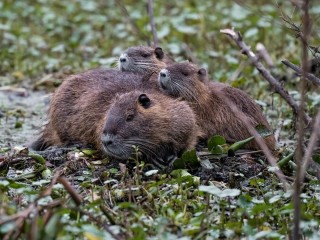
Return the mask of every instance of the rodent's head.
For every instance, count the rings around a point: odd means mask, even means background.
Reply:
[[[127,71],[141,73],[145,74],[146,73],[158,72],[161,69],[166,67],[166,63],[169,59],[160,47],[155,48],[144,46],[134,46],[136,47],[131,47],[121,54],[119,58],[119,69],[122,71]]]
[[[169,144],[162,140],[166,138],[166,134],[162,129],[171,123],[167,120],[166,113],[162,103],[158,101],[153,94],[146,94],[138,91],[134,91],[120,95],[115,98],[108,111],[104,120],[104,127],[100,131],[102,150],[108,155],[120,159],[127,159],[134,156],[135,151],[134,146],[138,148],[139,152],[145,157],[157,158],[158,154],[157,149],[164,144]]]
[[[176,97],[181,97],[188,101],[194,101],[201,93],[205,87],[207,79],[207,73],[205,69],[198,66],[194,64],[187,62],[181,63],[174,63],[166,68],[161,70],[158,76],[158,81],[162,91],[169,95]]]

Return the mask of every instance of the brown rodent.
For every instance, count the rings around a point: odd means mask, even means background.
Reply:
[[[207,77],[206,70],[188,62],[172,64],[165,69],[161,70],[159,74],[159,84],[163,92],[174,97],[180,97],[189,103],[197,116],[197,122],[207,139],[216,134],[224,136],[227,141],[231,143],[245,139],[251,136],[245,124],[240,117],[233,113],[228,104],[223,101],[222,95],[229,98],[232,103],[234,104],[248,117],[249,121],[253,126],[262,125],[271,130],[269,125],[260,108],[247,94],[240,90],[221,83],[210,83]],[[273,135],[266,137],[265,142],[270,149],[274,149],[275,145],[275,140]],[[254,140],[244,146],[249,149],[260,149],[258,145]]]
[[[195,146],[200,131],[196,124],[195,116],[192,110],[187,103],[173,99],[161,93],[148,93],[134,90],[134,91],[118,94],[111,99],[108,95],[110,93],[109,89],[92,88],[80,93],[73,102],[60,102],[59,95],[67,93],[68,89],[63,87],[58,89],[65,91],[65,92],[58,91],[53,99],[49,116],[49,122],[46,126],[38,143],[45,144],[45,147],[52,146],[62,146],[75,144],[90,145],[101,151],[102,153],[115,158],[124,159],[134,156],[135,151],[133,145],[137,146],[141,155],[141,159],[149,161],[158,166],[167,165],[169,161],[182,154],[182,152]]]
[[[139,91],[132,91],[134,92],[125,93],[115,98],[104,118],[98,124],[96,136],[103,136],[96,142],[96,146],[104,151],[107,155],[122,159],[128,159],[134,152],[132,145],[136,145],[142,154],[142,159],[150,160],[157,165],[165,165],[173,157],[180,156],[185,150],[192,149],[195,145],[200,132],[196,124],[196,118],[192,110],[187,103],[169,97],[158,93],[143,93]]]
[[[106,69],[94,69],[79,74],[68,76],[55,92],[51,99],[48,117],[49,121],[42,133],[39,139],[32,144],[31,148],[35,150],[43,150],[50,146],[64,144],[66,145],[74,143],[79,138],[75,135],[83,121],[91,122],[95,122],[97,118],[101,118],[101,115],[105,114],[103,111],[99,112],[98,109],[107,109],[114,97],[119,94],[131,91],[136,89],[152,91],[149,86],[145,84],[145,80],[141,75],[128,72],[122,72],[118,70]],[[92,129],[87,129],[81,133],[85,139],[89,139],[93,134]],[[99,99],[101,103],[94,105]],[[94,111],[89,111],[91,107]],[[71,119],[73,121],[65,121]]]

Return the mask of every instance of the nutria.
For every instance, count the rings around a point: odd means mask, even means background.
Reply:
[[[120,95],[114,99],[104,118],[97,122],[96,132],[95,136],[101,136],[100,138],[96,137],[95,146],[110,156],[122,159],[128,159],[134,152],[132,145],[136,145],[142,154],[142,159],[150,160],[157,165],[166,165],[167,160],[173,156],[180,156],[185,150],[192,149],[195,145],[200,132],[196,124],[196,119],[194,113],[187,103],[169,97],[163,94],[155,93],[145,93],[138,91],[134,91]]]
[[[73,133],[78,131],[79,126],[85,118],[89,122],[94,122],[98,117],[102,117],[98,115],[105,113],[95,110],[93,115],[88,109],[93,108],[101,108],[101,105],[109,106],[112,100],[116,95],[138,89],[143,91],[146,89],[152,91],[149,86],[145,84],[145,80],[141,75],[128,72],[122,72],[118,70],[108,69],[94,69],[88,71],[67,77],[55,92],[51,99],[48,117],[49,121],[48,125],[45,128],[41,137],[30,146],[33,150],[43,150],[49,146],[56,145],[57,141],[52,139],[56,138],[60,141],[65,144],[71,143],[75,141]],[[88,130],[82,133],[86,139],[93,135],[93,132]],[[91,105],[99,100],[103,101],[97,105]],[[73,121],[65,121],[61,119],[73,119]],[[81,114],[83,118],[76,119]],[[91,98],[98,98],[98,100],[91,100]]]
[[[73,91],[74,98],[74,102],[64,99],[64,95],[70,90],[62,86],[58,90],[53,99],[50,110],[49,121],[36,145],[42,144],[42,149],[49,146],[61,146],[79,144],[86,146],[92,146],[108,156],[123,159],[127,159],[135,153],[133,145],[137,146],[143,160],[152,161],[156,166],[165,165],[176,156],[180,156],[182,152],[195,146],[199,132],[193,112],[187,103],[173,99],[161,93],[143,92],[135,90],[121,94],[117,94],[111,99],[109,95],[110,89],[89,88],[86,92],[83,88],[80,96],[76,96],[80,91]]]
[[[205,134],[207,139],[216,134],[224,136],[227,141],[231,143],[245,139],[251,136],[241,118],[232,112],[228,104],[224,102],[221,96],[228,97],[233,104],[234,104],[248,117],[249,121],[253,126],[262,125],[269,129],[271,129],[259,106],[247,94],[240,90],[224,84],[211,82],[208,80],[206,70],[191,63],[184,62],[172,64],[165,69],[161,70],[159,74],[159,84],[163,92],[174,97],[180,97],[188,102],[197,116],[197,123]],[[273,134],[265,139],[266,143],[270,149],[274,149],[275,145],[275,140]],[[256,141],[252,141],[245,146],[249,149],[260,149]]]

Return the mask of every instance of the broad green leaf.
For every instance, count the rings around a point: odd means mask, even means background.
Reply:
[[[173,163],[173,169],[178,169],[191,168],[195,168],[199,166],[200,164],[200,162],[196,153],[196,150],[192,150],[190,151],[184,152],[180,158],[176,159]]]
[[[224,137],[219,135],[215,135],[211,137],[208,141],[208,149],[210,150],[215,147],[219,145],[222,145],[226,143],[226,141]]]

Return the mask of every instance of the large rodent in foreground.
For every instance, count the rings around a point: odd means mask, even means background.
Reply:
[[[92,146],[97,149],[103,154],[120,159],[126,159],[130,157],[135,157],[135,150],[133,146],[137,147],[139,151],[141,159],[148,161],[159,167],[168,165],[176,157],[181,155],[183,151],[193,148],[200,133],[192,109],[184,102],[173,99],[163,94],[155,93],[147,93],[135,90],[121,94],[117,94],[112,100],[108,96],[109,90],[101,89],[101,91],[97,87],[96,91],[89,90],[81,95],[76,101],[73,106],[67,103],[59,105],[60,109],[53,103],[49,123],[43,131],[42,140],[48,146],[62,146],[75,144],[79,144],[87,146]]]
[[[113,99],[116,95],[137,89],[142,90],[146,89],[143,77],[141,75],[128,72],[122,72],[118,70],[106,69],[95,69],[67,77],[54,93],[51,98],[48,116],[48,122],[38,139],[32,143],[30,147],[35,150],[43,150],[50,146],[60,143],[65,145],[72,144],[77,138],[72,135],[78,131],[79,125],[84,122],[94,122],[105,112],[100,112],[96,109],[107,109]],[[81,133],[84,138],[88,138],[94,134],[88,129]],[[97,106],[97,101],[90,99],[98,97],[101,101]],[[90,108],[95,109],[90,112]],[[65,121],[71,119],[73,121]]]
[[[241,118],[235,114],[221,96],[228,97],[232,103],[236,105],[247,117],[249,121],[253,126],[262,125],[271,130],[269,125],[259,106],[247,94],[240,90],[221,83],[212,83],[208,81],[206,70],[191,63],[185,62],[183,63],[175,63],[160,71],[159,76],[159,84],[163,92],[174,97],[180,97],[189,103],[197,116],[197,122],[207,139],[216,134],[224,136],[227,141],[231,143],[245,139],[251,136],[245,124]],[[272,135],[264,139],[269,149],[275,149],[275,137]],[[253,140],[244,147],[251,149],[260,149],[258,144]]]
[[[142,159],[146,159],[152,162],[156,165],[168,165],[169,161],[182,154],[186,150],[194,149],[198,137],[201,133],[196,123],[196,118],[192,110],[187,103],[174,99],[162,94],[156,93],[143,93],[139,91],[134,91],[117,96],[111,105],[104,118],[98,124],[96,136],[102,136],[97,139],[96,146],[108,155],[122,159],[128,159],[134,152],[133,145],[137,146],[142,155]]]

